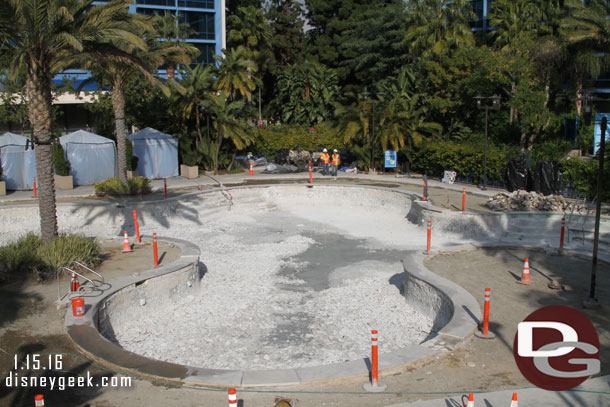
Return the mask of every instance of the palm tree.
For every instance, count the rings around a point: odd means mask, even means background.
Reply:
[[[58,234],[50,132],[53,114],[51,84],[54,75],[64,69],[76,65],[79,59],[94,57],[101,50],[106,55],[129,61],[129,56],[113,45],[113,41],[121,41],[138,45],[143,43],[130,31],[132,18],[127,9],[127,3],[123,0],[116,0],[104,5],[95,5],[93,0],[0,0],[0,24],[1,52],[9,55],[10,61],[9,74],[16,76],[22,68],[26,71],[26,86],[28,114],[33,133],[33,139],[37,146],[36,151],[41,232],[43,241],[49,241]]]
[[[184,61],[183,54],[187,55],[192,59],[196,58],[199,54],[199,50],[190,43],[184,41],[196,32],[185,22],[180,22],[180,17],[168,12],[162,16],[156,15],[155,27],[162,41],[168,41],[176,49],[182,49],[182,51],[177,52],[176,55],[169,54],[164,58],[167,65],[167,76],[172,80],[175,76],[175,72],[176,66]]]
[[[213,89],[216,72],[213,65],[205,64],[199,64],[192,68],[185,64],[180,83],[184,89],[181,97],[185,102],[183,113],[186,118],[191,117],[192,111],[195,111],[196,126],[198,138],[197,144],[203,146],[204,143],[201,131],[200,120],[200,115],[201,103],[209,98]],[[196,147],[196,151],[200,150]]]
[[[414,0],[407,3],[407,8],[411,22],[406,34],[406,40],[410,43],[413,50],[417,55],[432,56],[440,60],[447,51],[456,47],[474,44],[474,38],[471,30],[468,25],[468,21],[472,14],[469,4],[463,0]]]
[[[233,100],[238,93],[250,100],[252,91],[256,88],[257,80],[253,75],[257,72],[257,68],[254,62],[248,59],[246,55],[246,49],[241,46],[234,49],[224,50],[225,57],[215,56],[215,59],[221,62],[218,72],[218,79],[216,83],[216,89],[223,91]]]
[[[235,101],[229,101],[224,91],[220,91],[218,94],[212,94],[209,99],[202,101],[201,105],[212,114],[212,119],[217,132],[216,146],[214,164],[214,173],[216,174],[218,170],[219,155],[222,143],[224,139],[230,139],[234,145],[236,149],[242,149],[252,143],[254,138],[247,125],[237,118],[243,109],[245,104],[243,100]]]
[[[187,63],[191,60],[184,48],[167,41],[159,41],[159,34],[154,28],[153,24],[155,20],[151,17],[135,14],[133,18],[132,29],[133,33],[143,40],[145,46],[136,46],[132,43],[118,39],[113,45],[125,50],[131,57],[130,59],[118,59],[103,53],[96,54],[96,59],[88,62],[87,67],[94,73],[94,77],[101,81],[105,81],[110,84],[111,92],[111,99],[115,121],[115,135],[117,144],[118,168],[118,177],[121,182],[127,183],[127,162],[125,142],[127,134],[127,127],[125,117],[125,107],[126,103],[125,90],[129,81],[135,77],[142,75],[148,80],[162,89],[165,94],[169,95],[169,89],[150,72],[154,71],[168,59],[176,62]],[[178,86],[173,80],[171,83]]]
[[[374,160],[373,157],[377,137],[373,140],[370,130],[371,105],[364,100],[359,94],[355,102],[348,105],[337,104],[335,114],[337,122],[337,129],[338,133],[343,135],[345,145],[346,144],[353,141],[359,141],[364,143],[368,150],[368,168],[372,168]]]

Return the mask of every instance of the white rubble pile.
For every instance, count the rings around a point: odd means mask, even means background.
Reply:
[[[575,205],[565,200],[564,196],[558,195],[551,195],[545,196],[534,191],[529,192],[521,190],[518,190],[511,193],[498,193],[487,201],[486,206],[493,210],[540,211],[571,211],[573,207],[577,212],[587,208],[583,205]]]

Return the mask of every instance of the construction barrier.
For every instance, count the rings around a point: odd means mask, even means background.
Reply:
[[[33,177],[33,197],[36,198],[37,196],[37,192],[36,177]]]
[[[133,210],[133,214],[135,227],[136,237],[137,243],[140,244],[141,242],[141,238],[139,228],[139,224],[137,218],[137,214],[136,210]]]
[[[565,227],[565,217],[563,217],[562,220],[560,236],[560,243],[559,248],[563,248],[564,246]]]
[[[76,292],[79,290],[80,284],[77,276],[75,272],[72,272],[71,274],[70,289],[71,292]]]
[[[44,396],[40,394],[36,395],[35,395],[34,399],[36,407],[40,406],[44,406]]]
[[[466,202],[466,188],[463,188],[462,203],[462,212],[466,211],[465,210]]]
[[[156,267],[159,265],[158,260],[158,254],[157,239],[156,232],[154,232],[153,235],[153,249],[154,263],[154,267]]]
[[[133,250],[131,248],[128,237],[127,230],[125,230],[124,233],[124,246],[122,252],[123,253],[133,252]]]
[[[237,402],[236,389],[232,388],[230,389],[228,389],[228,395],[229,407],[237,407]]]
[[[521,284],[527,285],[531,284],[530,273],[529,263],[529,259],[527,257],[526,259],[523,268],[522,276],[521,277],[520,281],[516,281]]]

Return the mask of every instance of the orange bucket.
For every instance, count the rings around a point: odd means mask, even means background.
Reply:
[[[73,315],[75,317],[80,317],[84,315],[85,311],[84,298],[75,298],[71,300],[72,305]]]

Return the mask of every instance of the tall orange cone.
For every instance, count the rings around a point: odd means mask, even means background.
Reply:
[[[474,398],[473,393],[469,393],[468,400],[468,401],[465,407],[474,407]]]
[[[510,406],[511,407],[518,407],[518,397],[517,393],[513,393],[512,400]]]
[[[40,394],[34,396],[36,397],[34,398],[35,402],[35,406],[38,407],[44,407],[44,396]]]
[[[253,164],[252,160],[250,163],[249,171],[249,175],[254,175]]]
[[[518,283],[526,285],[528,285],[532,283],[530,279],[530,271],[528,258],[526,258],[524,265],[522,274],[521,279]]]
[[[122,252],[123,253],[133,252],[133,250],[131,248],[128,237],[127,231],[125,229],[124,234],[124,246]]]

